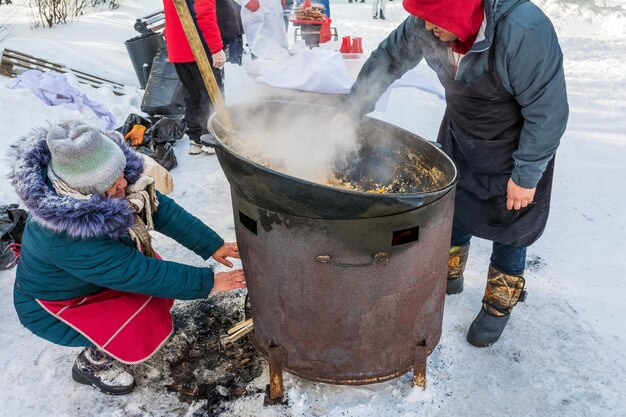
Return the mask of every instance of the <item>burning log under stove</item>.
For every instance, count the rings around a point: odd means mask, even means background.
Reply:
[[[394,178],[377,172],[399,173],[405,188],[372,193],[314,183],[281,173],[245,158],[231,148],[229,140],[215,116],[209,121],[219,161],[230,184],[238,245],[246,275],[254,322],[252,341],[270,363],[270,401],[282,398],[282,369],[311,380],[340,384],[367,384],[388,380],[413,369],[415,385],[424,387],[427,357],[440,340],[457,170],[450,159],[433,144],[409,132],[381,121],[370,119],[361,127],[359,135],[364,146],[359,151],[359,167],[339,167],[349,181],[374,184],[393,183]],[[254,132],[289,128],[282,123],[276,123],[272,115],[282,114],[297,124],[297,113],[329,121],[337,109],[294,102],[267,101],[260,103],[229,107],[235,126],[245,126],[245,131]],[[380,171],[381,164],[389,169]]]

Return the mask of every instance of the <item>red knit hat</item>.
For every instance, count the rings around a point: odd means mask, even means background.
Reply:
[[[452,43],[452,47],[455,52],[465,53],[470,49],[474,42],[484,17],[483,4],[483,0],[403,0],[403,6],[409,13],[433,24],[452,33],[460,39]]]

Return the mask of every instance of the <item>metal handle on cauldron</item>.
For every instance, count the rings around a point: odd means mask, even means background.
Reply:
[[[373,255],[372,254],[372,258],[369,262],[353,264],[355,263],[346,263],[340,262],[333,260],[330,255],[319,255],[315,258],[317,262],[324,263],[330,263],[337,267],[347,268],[350,267],[365,267],[370,266],[378,262],[381,263],[387,263],[389,260],[389,254],[384,252],[379,252]]]

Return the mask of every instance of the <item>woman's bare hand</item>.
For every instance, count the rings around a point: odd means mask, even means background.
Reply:
[[[213,253],[212,257],[218,262],[232,269],[233,264],[225,258],[227,257],[240,258],[238,248],[236,242],[226,242],[219,248]]]
[[[245,277],[243,270],[239,269],[233,271],[216,273],[214,277],[214,285],[211,293],[223,292],[241,288],[246,288],[246,284]]]
[[[522,187],[518,185],[511,179],[509,179],[507,187],[507,210],[519,210],[526,207],[533,202],[536,188],[528,189]]]

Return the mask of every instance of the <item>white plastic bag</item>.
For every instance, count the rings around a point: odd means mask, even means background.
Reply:
[[[332,94],[348,94],[354,81],[350,76],[343,58],[339,52],[318,48],[304,50],[285,61],[279,66],[268,66],[260,70],[257,80],[274,87],[293,89],[312,92]]]

